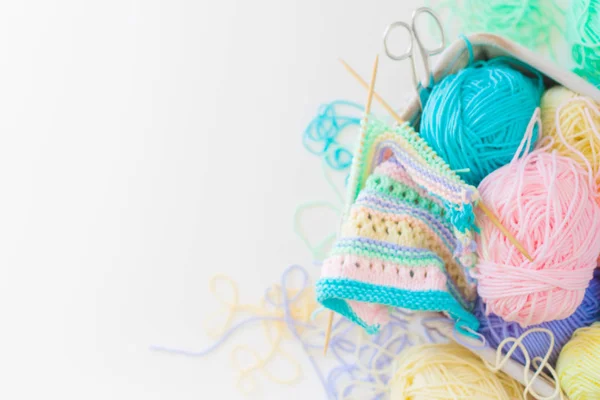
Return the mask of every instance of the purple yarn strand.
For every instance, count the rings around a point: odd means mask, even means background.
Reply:
[[[282,298],[280,302],[274,301],[268,288],[265,293],[266,301],[272,306],[283,311],[283,317],[251,317],[234,324],[221,337],[208,347],[199,351],[194,351],[163,346],[150,346],[150,350],[191,357],[203,357],[218,349],[237,332],[244,328],[257,322],[271,321],[284,322],[291,333],[301,345],[324,389],[328,399],[336,399],[342,384],[353,382],[344,389],[343,395],[347,396],[362,383],[388,382],[390,378],[384,371],[392,365],[393,358],[377,349],[373,345],[383,347],[392,354],[397,355],[409,344],[408,336],[404,335],[394,338],[395,334],[400,330],[406,331],[409,323],[401,318],[408,315],[400,310],[394,310],[391,314],[390,322],[382,329],[380,333],[371,337],[370,343],[358,347],[351,335],[359,333],[362,329],[344,318],[338,319],[334,325],[335,334],[330,338],[330,352],[335,360],[335,365],[326,375],[310,351],[316,349],[322,349],[323,345],[313,344],[302,338],[298,331],[298,327],[317,329],[314,325],[294,320],[291,314],[291,307],[301,296],[308,286],[309,279],[307,271],[298,265],[292,265],[285,270],[281,277],[281,292]],[[288,276],[295,271],[302,275],[301,286],[294,296],[288,297]],[[373,400],[384,398],[384,394],[374,393]],[[366,372],[359,364],[370,370]]]

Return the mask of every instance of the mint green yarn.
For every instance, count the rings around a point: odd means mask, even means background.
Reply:
[[[552,48],[552,30],[562,25],[563,13],[553,0],[466,0],[464,6],[459,8],[465,13],[465,25],[470,32],[480,31],[489,32],[501,35],[517,42],[531,49]]]
[[[464,181],[472,185],[478,185],[485,176],[510,162],[518,149],[534,110],[539,106],[543,88],[542,78],[538,71],[531,71],[531,78],[511,66],[518,61],[502,57],[486,61],[479,61],[453,75],[448,76],[435,85],[423,110],[420,134],[439,156],[445,160],[453,170],[469,170],[460,174]],[[533,133],[531,148],[535,144],[538,134],[536,126]]]
[[[462,0],[458,2],[454,0],[430,0],[426,2],[442,15],[446,16],[445,21],[445,26],[450,38],[461,33],[468,34],[482,32],[497,34],[514,41],[530,49],[549,54],[554,59],[558,59],[555,49],[557,40],[564,36],[564,27],[565,13],[555,0]]]
[[[567,13],[567,40],[571,48],[571,52],[573,60],[576,64],[575,72],[588,80],[597,86],[600,86],[600,0],[571,0]]]

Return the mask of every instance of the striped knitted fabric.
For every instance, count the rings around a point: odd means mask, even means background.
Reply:
[[[443,311],[459,322],[459,326],[476,330],[479,322],[471,313],[476,296],[475,284],[467,271],[475,264],[473,233],[475,228],[472,203],[479,198],[476,189],[464,183],[426,144],[407,124],[393,130],[375,120],[368,125],[365,137],[354,161],[350,184],[350,207],[344,217],[340,237],[323,265],[321,278],[317,283],[317,299],[324,306],[345,316],[360,325],[370,333],[375,333],[388,320],[388,306],[425,311]]]

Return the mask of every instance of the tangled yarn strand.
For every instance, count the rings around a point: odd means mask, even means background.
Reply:
[[[557,382],[558,378],[556,372],[548,363],[554,347],[554,335],[550,330],[543,328],[534,328],[525,332],[518,338],[507,337],[500,344],[496,352],[495,366],[487,362],[485,363],[492,371],[497,372],[501,370],[511,357],[514,352],[518,349],[524,354],[525,360],[523,371],[523,380],[526,384],[523,394],[523,398],[527,398],[528,393],[537,400],[549,400],[556,399],[559,395],[562,400],[564,397]],[[544,333],[548,335],[549,339],[549,345],[544,357],[537,357],[531,358],[526,348],[523,344],[523,340],[529,335],[534,333]],[[556,383],[554,391],[550,396],[544,397],[533,390],[532,386],[536,380],[541,376],[545,376],[543,373],[544,369],[550,372],[552,381]],[[502,349],[509,343],[513,344],[506,354],[502,355]],[[529,377],[530,369],[532,363],[535,369],[533,376]]]

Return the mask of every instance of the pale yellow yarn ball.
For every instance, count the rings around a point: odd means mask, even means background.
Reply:
[[[562,349],[557,362],[556,369],[561,387],[570,400],[595,400],[600,399],[600,323],[596,322],[591,327],[580,328],[576,331],[571,339]]]
[[[555,86],[544,93],[541,101],[542,137],[552,137],[553,141],[552,148],[557,150],[562,155],[572,158],[586,169],[591,172],[591,181],[595,188],[596,193],[600,193],[600,178],[599,174],[600,166],[600,105],[589,98],[583,97],[561,86]]]
[[[402,352],[398,357],[398,366],[390,384],[391,400],[418,400],[473,399],[506,400],[523,399],[523,386],[503,372],[494,373],[486,367],[481,359],[470,351],[456,343],[452,342],[447,344],[429,344],[412,347]]]

